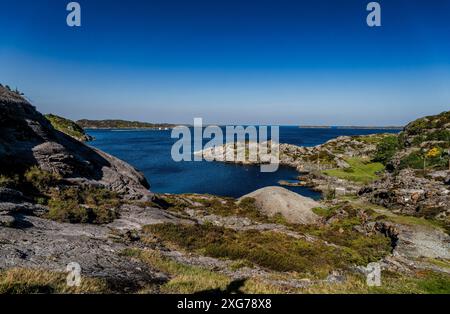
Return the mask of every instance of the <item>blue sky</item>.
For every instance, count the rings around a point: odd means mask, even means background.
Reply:
[[[450,109],[450,0],[389,0],[379,1],[382,9],[382,28],[369,28],[366,24],[366,6],[369,1],[353,0],[292,1],[278,0],[183,0],[145,1],[81,0],[82,25],[79,29],[66,26],[66,6],[69,0],[0,0],[0,82],[22,89],[40,111],[56,113],[73,119],[86,118],[120,118],[156,122],[189,123],[196,117],[203,117],[206,123],[263,124],[400,125],[418,117]]]

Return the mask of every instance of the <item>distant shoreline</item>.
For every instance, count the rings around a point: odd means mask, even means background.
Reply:
[[[75,122],[81,127],[86,130],[88,129],[97,130],[160,130],[170,130],[178,126],[177,124],[165,123],[153,123],[136,121],[132,121],[116,119],[96,120],[83,119]],[[291,125],[277,125],[283,127],[297,127],[303,129],[352,129],[359,130],[357,129],[372,130],[402,130],[404,126],[351,126],[353,125],[345,126],[315,125],[303,125],[299,126]],[[224,127],[229,125],[209,124]],[[182,126],[193,127],[193,125],[185,124]]]
[[[298,126],[298,128],[303,129],[352,129],[359,130],[357,129],[368,130],[402,130],[405,128],[398,126]],[[174,126],[148,127],[101,127],[87,126],[85,127],[81,127],[85,130],[171,130],[176,127]],[[291,125],[278,125],[281,127],[296,127]],[[183,125],[181,126],[194,127],[191,125]],[[226,125],[217,125],[220,127],[226,127]]]
[[[404,127],[400,126],[299,126],[299,128],[306,129],[364,129],[373,130],[371,129],[380,130],[403,130]]]
[[[160,127],[162,128],[154,127],[85,127],[82,129],[87,130],[131,130],[135,131],[144,130],[152,130],[159,131],[170,130],[174,128],[175,127]]]
[[[119,120],[115,119],[101,120],[95,120],[83,119],[75,122],[84,129],[121,129],[140,130],[138,129],[147,130],[168,130],[176,127],[176,125],[167,123],[152,123],[136,121]]]

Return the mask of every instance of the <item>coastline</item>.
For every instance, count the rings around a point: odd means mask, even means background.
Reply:
[[[299,126],[300,129],[346,129],[365,130],[401,130],[405,127],[403,126],[316,126],[312,125],[314,126]]]
[[[146,131],[150,130],[155,131],[166,131],[174,129],[172,128],[174,127],[162,128],[157,128],[145,127],[141,127],[131,128],[133,127],[127,128],[123,128],[105,127],[90,127],[86,128],[82,128],[86,131],[93,130],[103,130],[122,131]]]

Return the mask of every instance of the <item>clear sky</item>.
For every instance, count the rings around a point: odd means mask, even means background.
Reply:
[[[450,110],[450,0],[379,0],[382,10],[382,28],[369,28],[366,23],[368,1],[354,0],[287,1],[283,0],[172,0],[146,1],[80,0],[82,12],[82,27],[73,29],[66,25],[66,6],[69,0],[0,0],[0,82],[23,90],[41,112],[59,114],[73,119],[86,118],[96,119],[119,118],[155,122],[192,123],[194,117],[203,117],[206,123],[374,125],[399,125],[421,116]]]

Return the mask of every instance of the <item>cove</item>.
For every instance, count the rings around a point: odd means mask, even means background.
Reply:
[[[172,193],[176,194],[189,193],[211,194],[223,196],[239,197],[263,187],[270,186],[277,186],[280,180],[295,180],[299,174],[293,169],[281,167],[274,173],[260,173],[260,166],[246,166],[205,161],[197,162],[174,162],[171,157],[171,149],[176,140],[171,138],[171,130],[103,130],[99,129],[91,130],[87,129],[88,134],[95,137],[95,141],[87,143],[129,163],[144,173],[151,186],[151,191],[159,193]],[[396,130],[376,129],[370,129],[304,128],[285,126],[280,126],[280,142],[302,146],[312,146],[324,143],[333,138],[343,135],[362,135],[391,132],[396,134]],[[320,198],[320,194],[304,187],[285,187],[299,194],[316,199]]]
[[[93,136],[95,140],[87,144],[96,147],[129,163],[144,173],[151,186],[151,191],[159,193],[172,193],[176,194],[189,193],[210,194],[233,197],[237,198],[263,187],[270,186],[277,186],[279,180],[295,180],[298,174],[293,168],[281,167],[275,173],[262,173],[259,166],[245,166],[225,163],[202,161],[198,162],[192,161],[174,162],[171,157],[171,148],[175,140],[171,138],[170,131],[142,130],[97,130],[88,130],[89,135]],[[320,194],[304,187],[285,187],[302,195],[316,199],[320,198]]]

